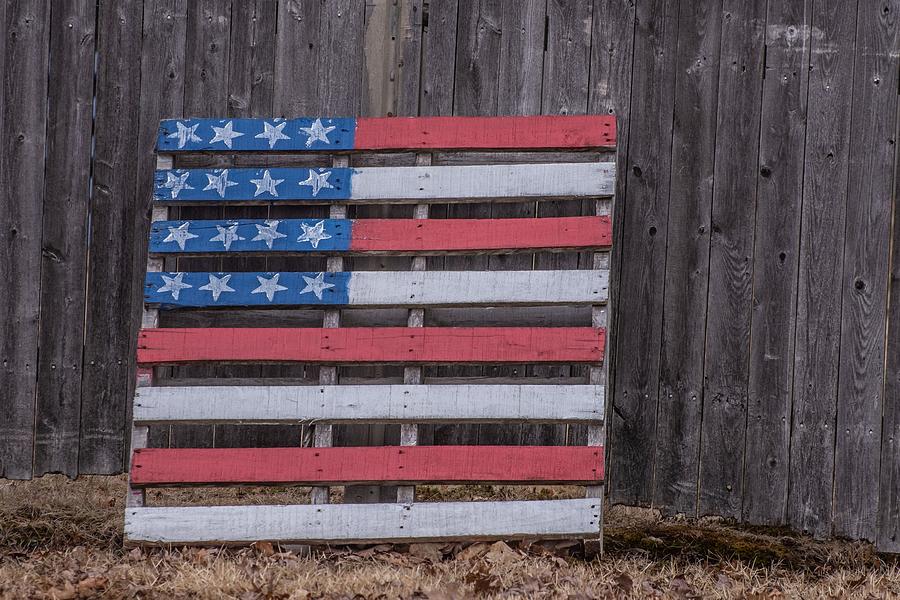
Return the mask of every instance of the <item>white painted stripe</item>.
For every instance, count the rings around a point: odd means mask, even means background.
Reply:
[[[599,535],[600,499],[568,499],[544,501],[470,502],[400,504],[362,504],[183,507],[146,507],[125,509],[125,535],[127,541],[163,544],[238,544],[264,540],[302,543],[407,541],[589,537]]]
[[[598,163],[572,163],[495,165],[359,168],[352,174],[351,200],[403,199],[412,200],[448,200],[472,198],[561,197],[587,197],[612,196],[615,184],[615,162]]]
[[[561,271],[461,271],[379,272],[353,271],[348,287],[349,305],[388,306],[428,305],[432,306],[483,305],[604,304],[608,296],[608,271],[565,270]]]
[[[361,420],[381,422],[465,422],[510,421],[551,422],[602,421],[604,413],[604,387],[597,385],[336,385],[332,386],[239,386],[153,387],[136,389],[133,420],[137,423],[174,421],[212,423],[246,422],[267,423],[307,421],[346,422]]]

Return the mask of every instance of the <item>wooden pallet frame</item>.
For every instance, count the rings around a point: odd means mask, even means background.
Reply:
[[[180,120],[161,123],[144,308],[132,431],[131,473],[126,511],[127,544],[242,544],[263,540],[285,543],[331,543],[576,537],[591,541],[602,552],[602,527],[605,361],[611,211],[615,162],[462,167],[431,166],[433,150],[608,150],[615,145],[615,118],[598,117],[423,118],[413,119],[325,119],[343,134],[335,146],[277,148],[273,151],[333,151],[332,171],[342,182],[318,198],[311,185],[257,198],[247,186],[254,180],[271,192],[271,180],[323,175],[327,170],[172,170],[182,127],[259,126],[264,120]],[[215,254],[208,238],[194,248],[170,233],[186,224],[170,220],[169,206],[213,201],[196,183],[204,175],[222,203],[329,202],[328,226],[347,233],[323,247],[291,243],[254,249],[231,223],[203,222],[207,234],[217,226],[223,246],[219,254],[320,253],[329,257],[321,282],[343,283],[346,294],[284,298],[271,306],[322,305],[322,330],[159,329],[159,308],[266,305],[247,291],[248,277],[271,278],[272,274],[206,274],[215,303],[191,293],[162,300],[164,257]],[[165,423],[313,423],[312,448],[147,450],[148,425]],[[587,447],[417,447],[419,423],[587,423]],[[154,367],[194,360],[321,362],[318,386],[289,385],[154,387]],[[549,250],[594,249],[593,272],[486,272],[490,286],[481,294],[458,293],[478,277],[476,272],[427,272],[426,254]],[[592,305],[590,328],[429,329],[425,327],[425,307],[497,305],[548,306],[567,304]],[[529,197],[596,198],[593,217],[517,220],[515,232],[498,235],[495,222],[427,221],[431,202],[506,201]],[[157,485],[303,484],[312,486],[311,506],[147,507],[143,490]],[[587,385],[520,384],[460,385],[424,384],[422,364],[517,362],[590,364]],[[432,483],[565,483],[586,485],[584,500],[416,503],[415,483]],[[333,424],[354,422],[401,423],[399,447],[333,448]],[[408,327],[397,330],[340,328],[342,306],[406,306]],[[377,386],[339,386],[337,364],[405,363],[403,384]],[[329,505],[329,485],[397,484],[397,505]],[[413,254],[411,272],[343,274],[343,256],[368,253]],[[373,201],[416,204],[413,215],[422,225],[394,220],[347,221],[347,204]],[[349,151],[416,149],[415,167],[349,169]],[[233,148],[216,147],[186,134],[182,152],[267,152],[247,136],[231,138]],[[240,335],[239,349],[217,354],[221,341]],[[242,282],[245,293],[227,297],[231,279]],[[196,291],[202,282],[192,275],[177,284]],[[313,129],[318,118],[285,122]],[[476,231],[448,242],[448,231]],[[559,229],[557,233],[537,229],[542,221]],[[403,337],[400,342],[385,343],[386,334]],[[472,341],[486,336],[496,340],[493,345]],[[192,194],[173,189],[187,182]],[[319,223],[295,223],[305,231]],[[497,180],[477,185],[489,173]],[[252,345],[253,335],[268,342]]]

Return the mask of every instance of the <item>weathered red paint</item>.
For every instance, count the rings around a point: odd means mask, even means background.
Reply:
[[[605,216],[583,217],[484,219],[366,219],[353,221],[350,251],[367,252],[416,252],[433,251],[437,252],[509,250],[522,249],[549,249],[607,247],[611,245],[611,227],[609,217]]]
[[[512,327],[438,328],[362,327],[358,328],[185,328],[143,329],[139,334],[137,360],[142,365],[185,363],[209,361],[253,362],[374,363],[435,363],[439,364],[593,362],[602,361],[605,344],[605,330],[588,327]]]
[[[401,149],[513,149],[528,150],[562,148],[614,148],[616,144],[616,132],[615,117],[608,115],[547,116],[466,117],[358,118],[356,128],[354,146],[356,150]]]
[[[178,449],[141,449],[135,451],[132,463],[131,482],[137,486],[195,484],[294,484],[460,483],[481,482],[546,484],[550,483],[591,484],[603,481],[603,448],[579,446],[546,447],[500,446],[412,446],[406,447],[258,448]]]

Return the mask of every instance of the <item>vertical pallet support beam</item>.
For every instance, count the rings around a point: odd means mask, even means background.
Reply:
[[[146,448],[148,443],[149,427],[145,425],[135,426],[132,421],[128,462],[128,469],[130,474],[132,460],[135,450]],[[143,307],[141,328],[155,328],[159,326],[159,308]],[[129,484],[126,501],[127,507],[140,507],[145,505],[145,494],[143,489],[135,489]],[[138,367],[136,388],[148,387],[154,384],[154,368],[145,369]],[[164,221],[169,219],[169,207],[153,204],[151,211],[151,222]],[[164,267],[164,262],[163,258],[153,257],[148,255],[146,272],[162,272]],[[156,170],[173,168],[174,160],[173,155],[157,155]]]
[[[596,509],[599,531],[599,537],[595,540],[585,540],[585,555],[603,555],[603,514],[604,484],[586,487],[586,497],[597,500]],[[607,338],[606,347],[604,351],[602,364],[589,366],[589,383],[593,385],[602,385],[605,389],[608,384],[608,351],[609,343]],[[597,328],[608,328],[608,308],[612,297],[610,293],[606,305],[592,305],[591,315],[592,327]],[[602,424],[593,424],[588,427],[587,446],[605,446],[605,418]],[[592,266],[593,270],[604,269],[608,270],[610,265],[610,251],[593,253]],[[612,219],[612,200],[597,200],[595,204],[595,215],[600,216],[608,216]]]
[[[415,446],[418,442],[418,425],[415,423],[401,424],[400,439],[401,446]],[[404,384],[418,385],[423,383],[423,368],[419,366],[406,366],[404,370]],[[415,499],[415,486],[398,486],[397,491],[397,502],[402,503],[412,503]],[[424,327],[424,308],[409,309],[407,326],[412,327]],[[411,265],[411,271],[425,271],[427,262],[425,256],[418,255],[413,257]],[[419,204],[415,206],[414,219],[427,219],[429,215],[429,209],[428,204]],[[416,157],[416,166],[430,166],[432,162],[432,155],[428,153],[418,153]]]
[[[331,447],[333,443],[333,425],[329,423],[316,423],[314,427],[313,446],[318,447]],[[319,374],[319,385],[336,385],[338,381],[338,366],[321,366]],[[326,486],[316,486],[311,489],[311,504],[325,504],[329,502],[330,489]],[[325,309],[323,324],[323,328],[340,328],[340,309]],[[345,219],[347,215],[347,204],[332,204],[329,209],[329,219]],[[339,272],[343,270],[343,257],[328,256],[326,270],[330,272]],[[349,156],[341,155],[333,157],[333,167],[338,168],[349,166]]]

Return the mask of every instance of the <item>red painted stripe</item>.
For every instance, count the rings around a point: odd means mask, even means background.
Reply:
[[[611,245],[611,227],[609,217],[605,216],[588,217],[481,219],[369,219],[353,221],[350,251],[368,252],[391,251],[395,252],[491,250],[607,247]]]
[[[521,363],[596,362],[602,360],[606,331],[589,327],[557,328],[527,327],[490,328],[414,328],[382,327],[324,329],[302,328],[188,328],[144,329],[139,334],[137,358],[142,365],[184,363],[206,361],[257,362],[372,363]]]
[[[509,149],[592,148],[614,148],[616,143],[615,117],[609,115],[500,117],[429,117],[407,118],[358,118],[354,145],[356,150],[395,149]]]
[[[434,482],[439,483],[491,482],[504,483],[595,483],[603,480],[603,448],[580,446],[542,447],[504,446],[418,446],[408,447],[263,448],[203,449],[143,449],[135,451],[131,473],[132,483],[136,485],[301,483],[313,484]]]

